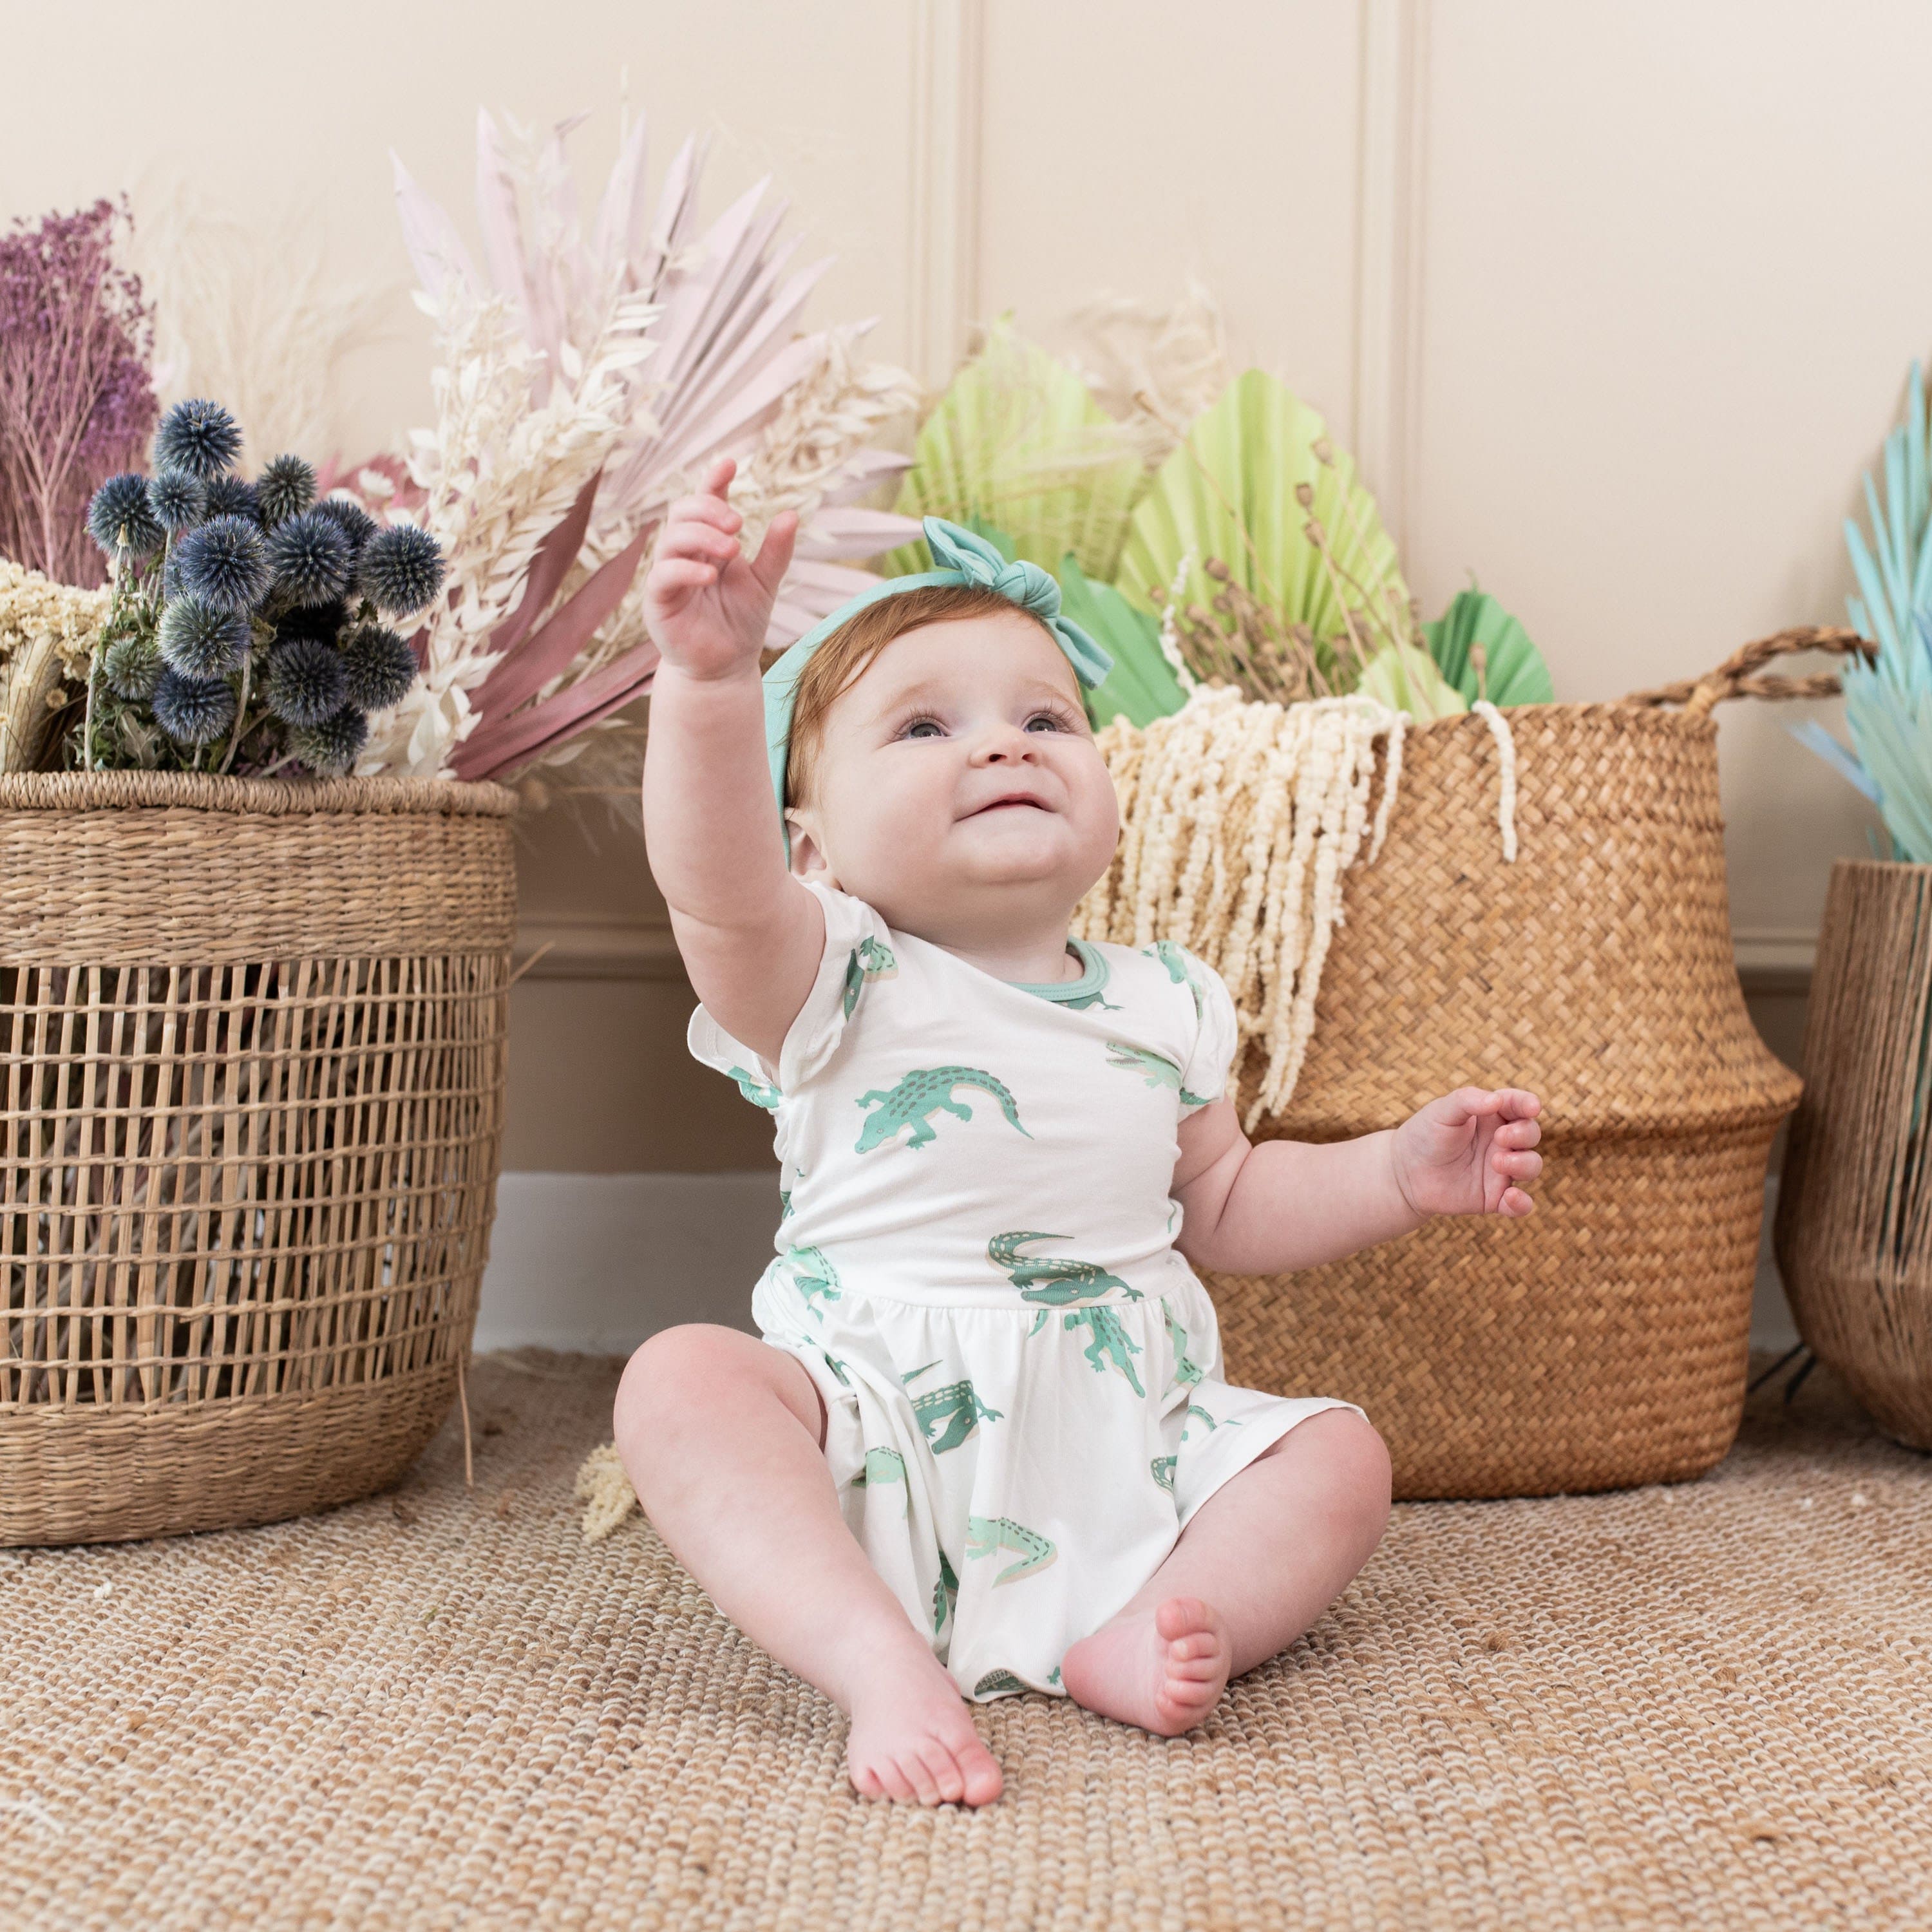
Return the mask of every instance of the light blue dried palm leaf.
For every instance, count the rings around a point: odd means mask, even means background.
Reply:
[[[1898,857],[1911,862],[1932,862],[1932,702],[1913,702],[1879,665],[1862,672],[1849,668],[1845,682],[1845,715],[1863,768],[1877,792],[1880,809]]]
[[[1880,793],[1852,750],[1845,747],[1816,721],[1808,719],[1786,727],[1793,737],[1822,757],[1874,805],[1880,803]]]

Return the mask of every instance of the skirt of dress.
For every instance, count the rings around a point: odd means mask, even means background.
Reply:
[[[1066,1648],[1115,1615],[1157,1570],[1200,1503],[1298,1423],[1329,1408],[1360,1408],[1332,1397],[1291,1398],[1234,1387],[1220,1379],[1220,1348],[1212,1306],[1197,1282],[1142,1299],[1071,1306],[966,1306],[846,1292],[808,1298],[786,1268],[772,1268],[757,1286],[752,1312],[766,1341],[799,1357],[825,1398],[826,1455],[848,1526],[966,1698],[979,1702],[1030,1690],[1064,1695],[1059,1665]]]

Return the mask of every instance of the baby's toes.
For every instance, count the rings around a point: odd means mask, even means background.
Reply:
[[[958,1802],[964,1797],[964,1775],[952,1750],[941,1741],[935,1738],[921,1744],[916,1754],[932,1780],[935,1798],[924,1802]]]

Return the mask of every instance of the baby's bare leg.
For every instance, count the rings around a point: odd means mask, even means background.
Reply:
[[[692,1323],[654,1335],[632,1358],[616,1397],[615,1432],[620,1456],[652,1526],[725,1616],[770,1654],[832,1699],[851,1718],[847,1760],[853,1786],[862,1795],[980,1804],[999,1796],[1001,1774],[978,1737],[958,1691],[846,1526],[823,1450],[825,1412],[812,1379],[797,1359],[757,1338],[719,1325]]]
[[[1390,1498],[1388,1453],[1375,1430],[1352,1410],[1323,1412],[1299,1424],[1198,1506],[1162,1567],[1113,1618],[1066,1652],[1062,1681],[1076,1700],[1106,1715],[1169,1736],[1190,1729],[1214,1708],[1228,1681],[1276,1655],[1309,1628],[1372,1554],[1386,1522]]]

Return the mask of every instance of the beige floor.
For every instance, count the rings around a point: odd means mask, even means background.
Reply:
[[[1592,1498],[1402,1507],[1371,1566],[1307,1641],[1240,1682],[1201,1730],[1164,1741],[1030,1695],[981,1708],[976,1720],[1008,1775],[1002,1800],[982,1811],[885,1806],[848,1793],[839,1713],[726,1626],[638,1516],[601,1545],[582,1544],[571,1482],[579,1458],[606,1434],[616,1361],[532,1354],[483,1358],[472,1377],[478,1482],[466,1492],[454,1419],[398,1493],[304,1522],[178,1542],[0,1556],[0,1925],[64,1927],[1088,1928],[1922,1926],[1932,1922],[1932,1462],[1881,1441],[1815,1375],[1789,1411],[1761,1394],[1732,1456],[1700,1484]]]

